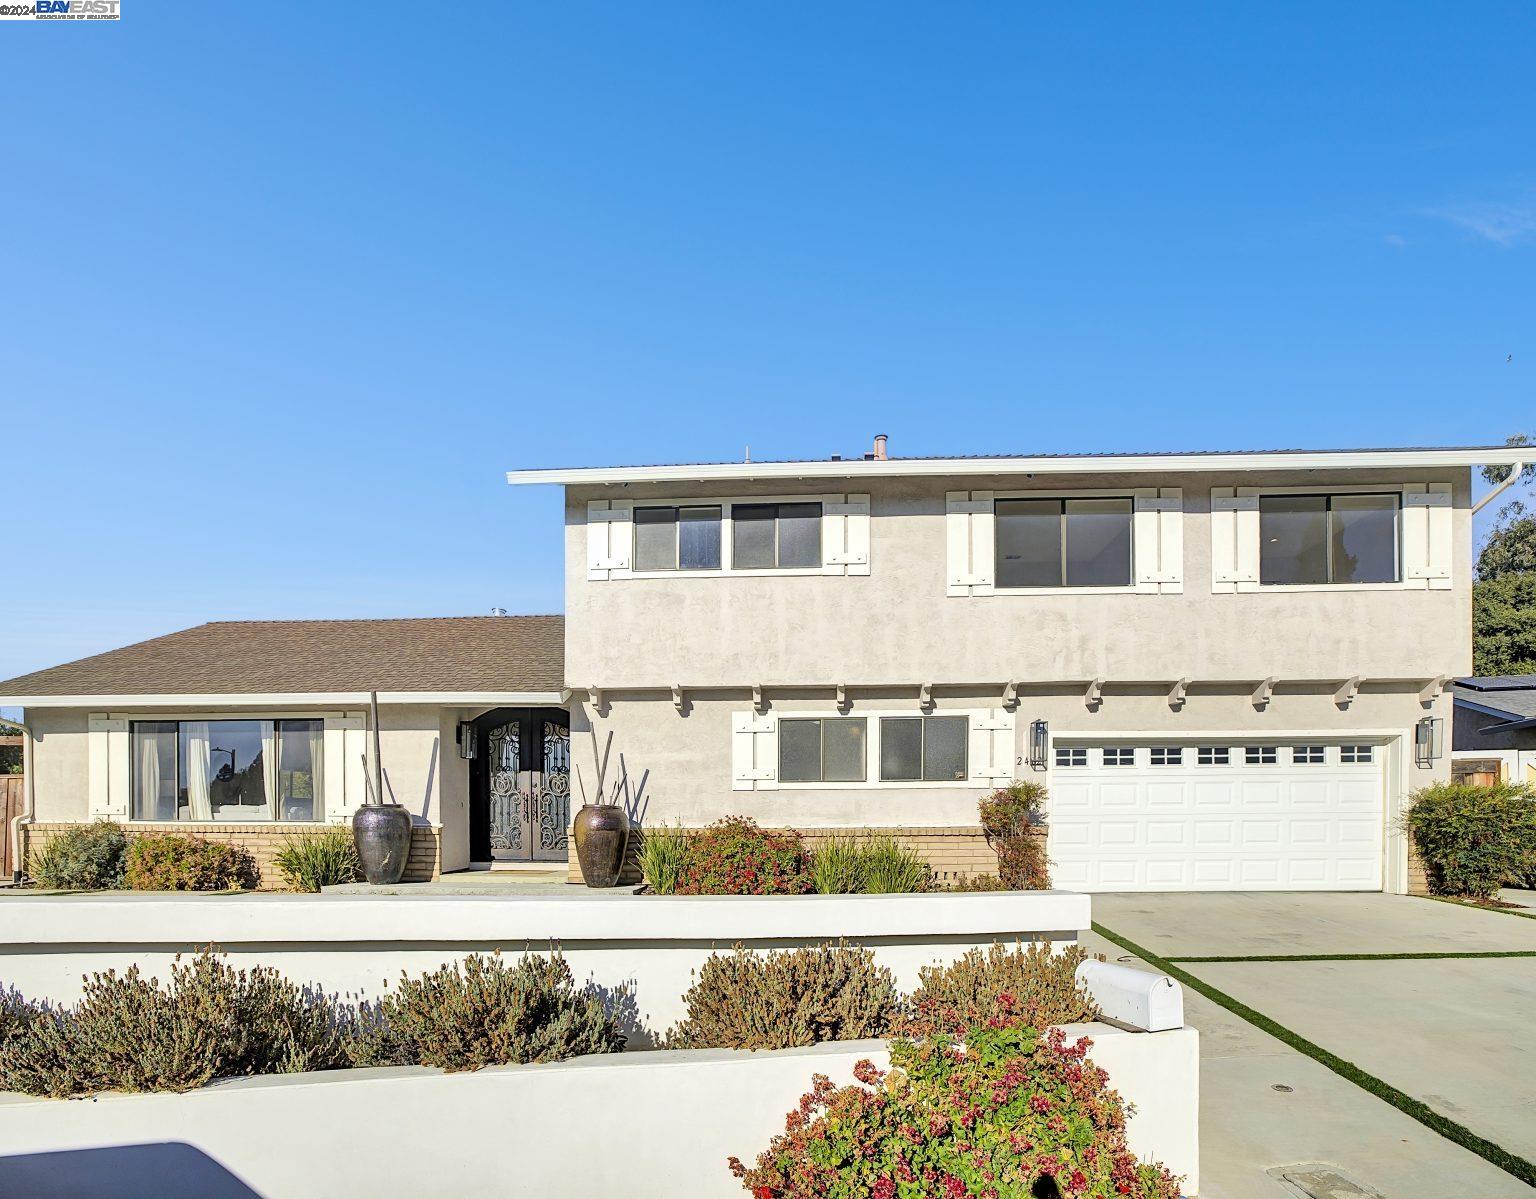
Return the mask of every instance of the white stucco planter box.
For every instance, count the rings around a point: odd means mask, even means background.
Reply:
[[[450,1075],[418,1067],[266,1077],[225,1083],[182,1095],[108,1096],[86,1102],[0,1097],[0,1193],[47,1199],[84,1195],[107,1199],[154,1194],[160,1199],[250,1199],[250,1195],[303,1199],[363,1194],[433,1199],[500,1193],[568,1199],[617,1194],[640,1199],[718,1199],[745,1194],[725,1166],[732,1153],[750,1162],[784,1126],[784,1117],[818,1072],[846,1084],[858,1059],[889,1065],[885,1042],[863,1041],[753,1054],[731,1051],[646,1052],[584,1058],[548,1066],[501,1067]],[[1092,1058],[1109,1072],[1111,1085],[1137,1109],[1127,1128],[1132,1150],[1187,1176],[1186,1194],[1198,1190],[1198,1040],[1194,1029],[1134,1034],[1097,1024],[1068,1026],[1068,1034],[1093,1036]],[[382,1112],[399,1132],[398,1142],[380,1144],[377,1125],[354,1144],[355,1116]]]
[[[17,897],[0,902],[0,978],[31,998],[73,1003],[86,973],[138,964],[144,972],[163,976],[177,953],[217,944],[236,965],[269,964],[299,982],[353,997],[376,995],[403,972],[419,973],[473,952],[522,953],[560,947],[578,980],[609,992],[627,988],[632,994],[631,1044],[647,1044],[646,1030],[662,1031],[680,1019],[692,974],[710,954],[741,943],[755,949],[789,948],[840,939],[869,946],[905,991],[916,987],[920,967],[952,960],[974,946],[1037,940],[1070,945],[1091,922],[1089,897],[1068,891],[963,894],[769,897],[671,897],[577,894],[551,897],[160,896],[123,894],[106,897]]]

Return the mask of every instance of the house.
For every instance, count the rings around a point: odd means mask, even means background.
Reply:
[[[1411,790],[1450,775],[1448,682],[1470,668],[1472,469],[1518,459],[1510,447],[945,458],[889,457],[882,437],[863,458],[514,471],[509,482],[565,487],[566,616],[424,621],[357,621],[211,625],[0,684],[0,704],[25,706],[38,780],[29,838],[95,814],[249,840],[318,820],[344,820],[365,794],[366,693],[377,690],[388,787],[420,820],[417,873],[566,857],[571,783],[594,792],[600,764],[641,821],[699,826],[732,812],[813,834],[877,827],[897,830],[947,876],[995,868],[975,821],[978,796],[1020,777],[1048,786],[1049,845],[1058,886],[1087,890],[1321,889],[1402,891],[1423,886],[1395,818]]]
[[[1452,774],[1481,782],[1503,781],[1536,783],[1536,675],[1456,678],[1451,687],[1454,701],[1452,744]]]

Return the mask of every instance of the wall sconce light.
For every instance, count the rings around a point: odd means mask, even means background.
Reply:
[[[1049,723],[1043,719],[1036,719],[1030,725],[1030,736],[1029,765],[1036,770],[1045,769],[1048,763],[1049,739]]]
[[[1418,767],[1428,767],[1443,756],[1443,717],[1426,716],[1416,721],[1414,738],[1415,760]]]
[[[459,722],[457,726],[456,739],[458,744],[459,758],[472,761],[477,755],[478,747],[478,728],[471,722]]]

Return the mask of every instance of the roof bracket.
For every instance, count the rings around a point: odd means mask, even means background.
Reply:
[[[932,711],[935,705],[935,702],[932,695],[932,684],[926,683],[922,683],[919,689],[919,705],[922,710],[927,711]]]
[[[1103,701],[1103,687],[1105,679],[1101,677],[1097,677],[1088,682],[1084,695],[1085,706],[1091,711],[1096,711]]]
[[[760,713],[766,712],[766,702],[764,698],[763,689],[761,684],[754,684],[752,687],[752,703],[754,710]]]
[[[1174,682],[1168,694],[1168,701],[1170,708],[1177,710],[1183,706],[1186,700],[1188,688],[1192,680],[1186,676]]]
[[[1353,676],[1342,684],[1336,693],[1334,699],[1335,704],[1341,709],[1349,707],[1359,693],[1361,676]]]
[[[1016,709],[1019,703],[1019,699],[1016,680],[1010,680],[1003,686],[1002,699],[1002,705],[1010,711]]]
[[[1445,685],[1449,680],[1449,676],[1437,675],[1427,681],[1425,685],[1419,692],[1419,699],[1422,705],[1430,706],[1440,697],[1444,690]]]
[[[587,689],[590,701],[596,713],[601,716],[606,714],[606,699],[604,690],[597,686],[589,686]]]
[[[846,683],[838,683],[836,686],[836,707],[840,712],[847,713],[851,707],[851,702],[848,696]]]
[[[683,712],[685,701],[683,687],[679,684],[674,684],[671,688],[672,704],[679,713]]]
[[[1252,695],[1252,702],[1255,709],[1262,710],[1268,706],[1272,698],[1275,686],[1278,680],[1276,676],[1270,676],[1259,683]]]

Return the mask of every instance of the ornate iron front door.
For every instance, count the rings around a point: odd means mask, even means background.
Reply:
[[[521,722],[515,721],[491,730],[487,740],[491,853],[494,860],[528,860],[530,847],[526,832],[523,811],[520,733]]]
[[[570,822],[570,734],[568,726],[545,720],[542,724],[542,770],[531,779],[528,810],[530,819],[527,835],[534,860],[563,861],[567,859],[567,845]]]

